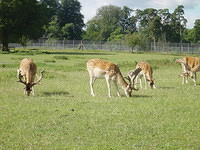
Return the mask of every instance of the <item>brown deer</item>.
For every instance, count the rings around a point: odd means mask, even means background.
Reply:
[[[182,67],[183,72],[181,73],[183,74],[179,75],[183,77],[182,84],[188,83],[188,78],[190,77],[194,83],[195,87],[196,86],[196,82],[197,78],[196,72],[200,71],[200,58],[194,57],[183,57],[182,59],[178,59],[174,62],[179,63],[180,63]]]
[[[18,70],[17,71],[17,76],[19,80],[18,82],[19,82],[25,85],[24,91],[24,95],[25,94],[29,96],[31,92],[34,96],[34,91],[33,86],[38,84],[41,80],[43,77],[43,75],[44,71],[41,71],[41,75],[37,81],[35,81],[35,77],[37,72],[37,67],[35,63],[34,63],[32,59],[28,58],[24,58],[20,63],[20,66]]]
[[[87,62],[87,69],[89,74],[90,80],[90,85],[91,95],[94,96],[95,96],[93,88],[93,85],[96,79],[101,78],[105,78],[107,84],[108,90],[108,96],[111,97],[110,81],[114,81],[113,82],[115,86],[117,91],[117,95],[120,96],[120,95],[117,83],[118,84],[121,85],[121,86],[124,91],[126,96],[129,97],[131,96],[132,90],[134,90],[134,89],[131,85],[131,83],[127,83],[121,73],[119,67],[115,64],[104,60],[98,59],[92,59]]]
[[[145,88],[147,88],[147,82],[148,82],[151,88],[156,88],[154,79],[153,78],[153,70],[150,64],[146,62],[142,62],[144,61],[137,63],[136,68],[136,69],[141,68],[141,72],[137,75],[136,79],[136,83],[138,83],[138,78],[140,82],[140,88],[142,88],[142,77],[144,78]],[[128,76],[132,79],[133,77],[130,73],[132,72],[129,72]],[[133,81],[132,82],[133,84]]]

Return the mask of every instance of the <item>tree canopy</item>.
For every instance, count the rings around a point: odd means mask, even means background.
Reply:
[[[5,1],[0,1],[0,39],[2,42],[3,46],[3,50],[7,51],[8,49],[8,43],[14,41],[19,41],[20,38],[25,37],[31,39],[36,39],[43,35],[43,31],[42,27],[48,22],[47,15],[47,8],[41,3],[40,3],[36,0],[7,0]]]
[[[66,39],[70,40],[75,39],[77,40],[82,38],[82,35],[84,24],[83,20],[84,16],[80,13],[81,7],[80,2],[76,0],[62,0],[59,4],[59,6],[56,13],[53,15],[49,23],[45,28],[46,34],[44,35],[48,38],[61,39]]]

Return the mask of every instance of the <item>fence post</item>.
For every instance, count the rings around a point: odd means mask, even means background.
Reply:
[[[64,48],[64,43],[65,39],[63,39],[63,50]]]

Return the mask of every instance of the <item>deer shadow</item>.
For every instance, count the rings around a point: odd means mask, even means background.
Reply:
[[[43,91],[42,96],[48,96],[46,97],[51,96],[62,96],[73,97],[75,96],[70,95],[70,93],[66,91],[57,91],[55,92],[44,92]]]
[[[152,98],[152,96],[146,95],[132,95],[132,97],[141,98]]]
[[[175,87],[157,87],[157,89],[175,89]]]

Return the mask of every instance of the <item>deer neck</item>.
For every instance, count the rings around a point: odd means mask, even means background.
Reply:
[[[117,80],[118,84],[122,86],[123,90],[124,89],[128,86],[128,84],[123,77],[120,71],[118,74],[117,72]]]

